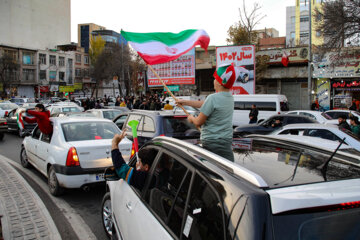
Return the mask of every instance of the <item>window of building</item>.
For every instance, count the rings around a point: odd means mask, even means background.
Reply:
[[[83,69],[83,73],[84,77],[89,77],[89,69]]]
[[[295,24],[295,16],[292,16],[291,19],[291,24]]]
[[[40,64],[42,64],[46,65],[46,54],[39,54],[39,58]]]
[[[81,77],[81,69],[80,68],[76,68],[75,71],[75,77]]]
[[[33,69],[23,69],[22,74],[22,80],[25,81],[30,81],[30,82],[35,80],[35,70]]]
[[[89,64],[89,56],[84,56],[84,64]]]
[[[18,58],[17,51],[13,50],[5,49],[4,51],[5,55],[9,56],[10,58],[16,62],[17,62]]]
[[[295,39],[295,32],[291,32],[290,34],[290,38],[293,39]]]
[[[31,52],[23,52],[22,56],[23,60],[23,64],[28,65],[32,65],[34,64],[34,60],[35,54]]]
[[[63,57],[59,57],[59,66],[63,67],[64,65],[65,67],[65,58]]]
[[[65,72],[59,72],[59,81],[65,81]]]
[[[68,76],[67,79],[69,81],[66,81],[70,84],[74,83],[73,82],[73,59],[68,58],[70,59],[68,59],[67,76]]]
[[[309,22],[309,16],[300,16],[300,22]]]
[[[300,38],[310,37],[309,36],[309,32],[307,31],[301,31],[300,34]]]
[[[56,77],[57,73],[56,71],[49,71],[49,77],[50,81],[56,81]]]
[[[42,80],[47,80],[46,75],[46,70],[40,70],[39,73],[39,79]]]
[[[49,61],[50,65],[56,65],[56,56],[54,55],[50,55],[49,57]]]
[[[81,54],[76,54],[75,58],[76,56],[76,63],[81,63]]]

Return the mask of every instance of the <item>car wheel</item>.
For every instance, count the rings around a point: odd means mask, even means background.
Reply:
[[[48,171],[48,185],[50,193],[55,196],[59,196],[59,195],[63,194],[64,190],[59,184],[57,179],[55,171],[53,166],[51,166]]]
[[[29,168],[30,166],[30,162],[29,164],[28,159],[25,148],[23,146],[21,149],[20,155],[21,165],[25,168]]]
[[[113,224],[112,215],[112,208],[111,203],[110,192],[107,192],[104,196],[102,202],[102,207],[101,211],[102,217],[102,224],[106,234],[110,240],[111,240],[115,229]]]

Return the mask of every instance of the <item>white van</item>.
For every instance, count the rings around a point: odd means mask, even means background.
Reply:
[[[254,94],[250,95],[234,95],[234,104],[233,123],[233,127],[249,123],[249,114],[253,104],[255,104],[258,110],[259,110],[258,121],[267,119],[269,117],[275,114],[280,114],[284,113],[289,110],[288,105],[287,99],[285,95],[269,94]]]

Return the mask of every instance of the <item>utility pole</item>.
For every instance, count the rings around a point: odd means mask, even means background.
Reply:
[[[311,1],[313,0],[309,0],[309,50],[308,69],[308,105],[309,109],[311,109],[312,99],[312,14]]]

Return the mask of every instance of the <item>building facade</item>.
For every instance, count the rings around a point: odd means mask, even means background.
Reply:
[[[96,30],[105,30],[106,28],[102,26],[94,24],[95,23],[86,23],[82,24],[78,24],[78,44],[79,46],[84,48],[86,54],[87,53],[89,52],[91,36],[92,36],[91,33]]]
[[[68,43],[71,41],[71,29],[70,0],[48,0],[44,1],[32,0],[2,0],[0,3],[0,14],[2,21],[0,21],[0,45],[33,49],[53,49],[56,45]]]

